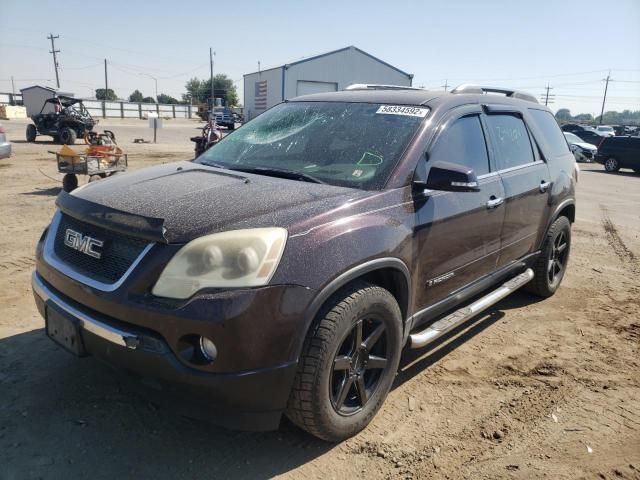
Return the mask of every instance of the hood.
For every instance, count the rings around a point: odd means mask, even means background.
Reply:
[[[585,150],[588,150],[593,151],[597,150],[597,147],[591,144],[584,142],[577,142],[572,144],[572,145],[577,146]]]
[[[58,206],[67,213],[92,223],[96,223],[125,232],[171,243],[184,243],[200,236],[232,229],[278,226],[288,229],[290,234],[296,234],[298,229],[309,228],[309,221],[321,214],[342,207],[348,202],[372,194],[361,190],[231,171],[188,162],[178,162],[145,169],[93,183],[69,195],[59,195]]]

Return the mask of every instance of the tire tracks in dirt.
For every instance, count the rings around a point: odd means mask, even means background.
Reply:
[[[629,249],[620,235],[617,227],[610,217],[607,207],[600,205],[602,216],[602,220],[601,222],[606,235],[607,243],[610,245],[614,252],[623,263],[628,268],[635,274],[640,274],[640,261],[633,251]]]

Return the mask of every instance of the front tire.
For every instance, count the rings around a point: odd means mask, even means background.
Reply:
[[[612,173],[616,172],[620,169],[620,165],[618,161],[615,157],[610,157],[604,162],[604,167],[606,171]]]
[[[559,287],[565,273],[568,263],[571,244],[571,223],[567,217],[562,216],[555,220],[549,229],[546,236],[541,253],[533,266],[535,277],[527,286],[528,291],[542,297],[549,297],[553,295]]]
[[[293,423],[315,436],[328,441],[337,442],[355,435],[369,424],[383,403],[394,380],[400,359],[402,336],[402,318],[399,306],[393,296],[385,289],[363,282],[359,282],[346,287],[335,294],[320,314],[320,319],[310,330],[306,336],[295,379],[286,410],[286,414]]]
[[[60,130],[59,135],[59,139],[61,144],[67,145],[71,145],[75,144],[77,136],[76,132],[72,129],[67,127]]]

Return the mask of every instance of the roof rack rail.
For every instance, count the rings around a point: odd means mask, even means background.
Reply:
[[[494,93],[503,94],[508,97],[515,98],[536,103],[539,103],[535,96],[525,92],[504,88],[483,86],[468,84],[462,84],[451,91],[452,94],[483,94]]]
[[[373,84],[357,84],[348,85],[344,90],[348,91],[357,90],[425,90],[420,88],[416,87],[397,85]]]

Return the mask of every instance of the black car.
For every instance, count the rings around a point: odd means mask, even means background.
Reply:
[[[561,127],[562,131],[567,132],[574,133],[581,132],[586,130],[590,130],[590,128],[586,126],[578,124],[566,124]]]
[[[633,169],[636,173],[640,173],[640,137],[623,136],[607,137],[601,144],[595,157],[595,161],[604,165],[606,171],[611,172],[616,172],[622,168],[626,168]]]
[[[592,130],[583,130],[579,131],[572,132],[586,142],[598,147],[602,142],[607,137],[596,132]]]
[[[203,402],[223,425],[251,429],[276,429],[284,413],[301,428],[325,440],[340,441],[364,429],[380,408],[393,383],[403,348],[424,348],[521,287],[543,298],[556,293],[568,265],[575,208],[575,160],[552,113],[529,94],[467,85],[447,93],[400,87],[368,86],[299,97],[273,107],[230,134],[193,161],[166,164],[91,183],[69,194],[61,191],[53,220],[38,242],[32,286],[49,338],[78,356],[93,355],[118,366],[155,379],[157,387],[204,397]]]

